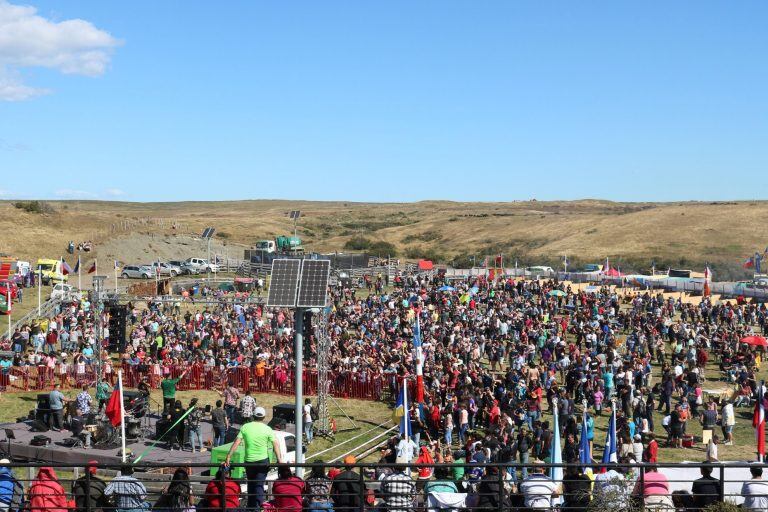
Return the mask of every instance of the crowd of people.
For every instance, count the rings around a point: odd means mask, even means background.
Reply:
[[[437,276],[400,275],[390,288],[382,275],[366,280],[368,292],[352,287],[333,287],[324,321],[332,343],[327,356],[334,375],[382,379],[390,397],[395,397],[403,380],[413,387],[417,363],[423,368],[424,400],[409,407],[412,429],[406,439],[395,439],[381,457],[392,464],[406,461],[531,463],[549,458],[556,406],[565,462],[579,462],[581,429],[586,428],[592,452],[596,419],[616,412],[619,462],[658,462],[659,443],[681,448],[692,444],[695,421],[706,435],[706,460],[717,461],[719,443],[733,444],[737,407],[751,407],[757,395],[761,351],[740,342],[744,337],[766,332],[766,305],[738,300],[714,303],[707,297],[695,305],[653,290],[621,295],[607,285],[584,292],[562,282],[501,278],[490,282],[483,278],[447,283]],[[268,308],[260,304],[225,301],[192,307],[182,302],[149,302],[147,307],[128,304],[128,343],[115,360],[106,349],[110,342],[109,328],[97,334],[95,307],[85,298],[79,302],[68,303],[46,324],[18,326],[9,343],[15,357],[0,361],[3,373],[14,367],[42,366],[62,377],[61,385],[86,385],[95,361],[102,357],[104,377],[114,372],[114,361],[150,373],[150,386],[157,386],[176,367],[198,367],[221,370],[244,369],[257,379],[267,373],[289,381],[293,371],[293,315],[286,310]],[[525,489],[525,481],[541,479],[524,466],[506,475],[518,489]],[[305,361],[308,368],[317,367],[317,340],[311,337]],[[480,485],[492,470],[464,474],[462,479]],[[417,362],[412,342],[417,324],[422,342],[422,358]],[[722,394],[704,392],[705,381],[723,382]]]

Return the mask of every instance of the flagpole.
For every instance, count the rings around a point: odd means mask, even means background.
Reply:
[[[121,421],[121,430],[122,458],[122,462],[125,463],[126,461],[126,449],[125,426],[125,413],[124,404],[123,389],[122,372],[121,368],[118,372],[118,382],[120,397]]]
[[[42,268],[40,264],[38,267],[38,317],[41,316],[41,294],[42,274]]]
[[[409,425],[410,423],[410,413],[408,404],[407,381],[407,377],[403,377],[403,394],[404,422],[404,430],[406,437],[406,441],[410,439]],[[406,462],[411,462],[413,454],[411,449],[409,449],[406,456],[407,458]]]
[[[6,297],[7,301],[8,326],[8,340],[10,343],[12,336],[12,299],[11,295],[10,280],[7,283],[7,293]]]
[[[98,275],[98,262],[97,258],[95,258],[94,263],[94,269],[95,275]]]
[[[118,290],[118,276],[117,261],[115,261],[114,264],[114,271],[115,289],[115,293],[117,296]]]
[[[80,254],[78,254],[78,264],[77,262],[78,270],[78,287],[79,291],[82,291],[81,276],[81,267]]]

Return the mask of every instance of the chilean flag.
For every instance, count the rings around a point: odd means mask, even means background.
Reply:
[[[754,260],[751,256],[745,260],[742,265],[743,268],[752,268],[754,265]]]
[[[612,463],[618,462],[617,449],[616,420],[615,405],[612,408],[611,419],[610,417],[608,432],[607,431],[605,446],[602,459],[603,466],[600,472],[606,472],[608,468],[604,465],[614,462]]]
[[[753,418],[753,426],[756,430],[756,438],[758,461],[761,462],[764,460],[765,450],[765,419],[764,386],[764,381],[761,381],[758,392],[758,398],[756,402]]]
[[[703,292],[703,296],[706,297],[710,296],[711,292],[710,290],[711,272],[708,266],[706,266],[705,269],[704,275]]]
[[[419,313],[417,312],[415,325],[413,331],[413,344],[415,352],[416,366],[416,400],[419,404],[424,402],[423,368],[423,354],[421,334],[420,330]]]
[[[120,425],[122,421],[122,410],[120,400],[121,391],[118,385],[116,386],[113,391],[106,405],[105,413],[109,419],[113,427]]]
[[[62,272],[64,275],[68,275],[72,273],[72,269],[71,268],[66,261],[65,262],[63,258],[61,259],[62,265]]]

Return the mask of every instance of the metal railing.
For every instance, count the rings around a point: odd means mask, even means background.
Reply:
[[[378,463],[328,464],[317,462],[309,464],[278,464],[232,463],[227,467],[212,463],[185,463],[181,466],[153,463],[104,464],[95,462],[86,466],[40,463],[10,463],[2,465],[12,471],[0,470],[0,481],[14,484],[0,486],[0,501],[9,493],[10,512],[71,509],[76,511],[127,510],[254,510],[269,502],[272,510],[399,511],[446,510],[467,511],[550,509],[575,510],[703,510],[708,504],[726,502],[751,508],[753,496],[759,500],[768,485],[758,474],[765,470],[765,464],[735,463],[713,463],[610,464],[603,473],[597,464],[586,473],[582,465],[537,463],[533,464],[473,463],[427,464],[384,464]],[[112,481],[121,472],[125,473],[120,479]]]

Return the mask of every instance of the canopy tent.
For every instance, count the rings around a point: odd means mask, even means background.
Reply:
[[[424,271],[433,270],[434,266],[433,262],[429,260],[425,260],[423,259],[418,261],[418,269]]]

